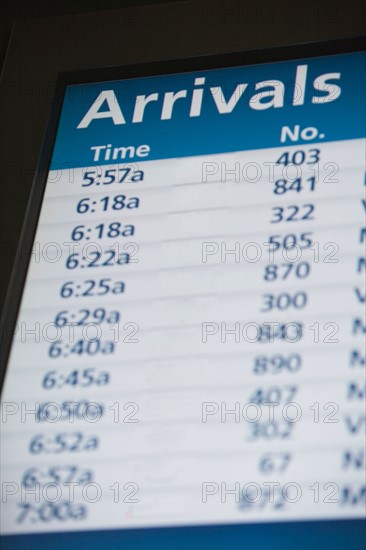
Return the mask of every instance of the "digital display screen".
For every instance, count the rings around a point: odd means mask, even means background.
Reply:
[[[1,410],[1,522],[3,548],[84,548],[230,548],[333,548],[361,549],[365,541],[365,277],[366,269],[365,128],[366,52],[358,51],[323,55],[240,64],[227,61],[215,68],[190,69],[150,74],[99,80],[66,84],[46,180],[42,200],[32,208],[40,209],[5,374]]]

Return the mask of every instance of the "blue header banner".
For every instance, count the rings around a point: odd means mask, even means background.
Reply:
[[[53,155],[51,169],[73,166],[77,167],[161,159],[277,147],[284,145],[360,138],[365,136],[366,52],[355,53],[203,71],[67,86]]]

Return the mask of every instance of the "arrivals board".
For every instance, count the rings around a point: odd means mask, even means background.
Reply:
[[[342,45],[324,54],[320,44],[318,51],[302,49],[221,56],[116,69],[91,76],[64,76],[55,129],[44,145],[50,150],[45,178],[37,177],[30,215],[35,220],[24,228],[32,243],[18,301],[14,335],[11,339],[2,396],[1,453],[2,504],[1,517],[4,548],[24,542],[55,547],[63,541],[71,549],[103,540],[134,547],[175,547],[191,540],[191,547],[225,548],[230,541],[248,541],[249,547],[263,548],[267,537],[280,548],[308,548],[311,541],[352,549],[361,547],[365,501],[365,210],[365,52]]]

